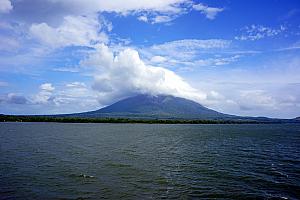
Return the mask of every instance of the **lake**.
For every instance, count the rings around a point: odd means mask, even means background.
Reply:
[[[255,199],[300,199],[300,124],[203,125],[116,124],[26,123],[0,123],[0,199],[123,199]]]

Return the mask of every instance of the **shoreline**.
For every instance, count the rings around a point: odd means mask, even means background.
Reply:
[[[45,122],[68,123],[113,123],[136,124],[271,124],[294,123],[298,122],[289,120],[287,121],[280,120],[276,121],[266,121],[244,120],[218,120],[186,119],[143,119],[121,118],[90,118],[68,117],[63,117],[31,116],[26,116],[4,115],[0,115],[0,122]]]

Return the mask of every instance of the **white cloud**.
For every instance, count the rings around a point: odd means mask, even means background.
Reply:
[[[55,90],[55,89],[52,85],[51,83],[45,83],[39,86],[41,87],[39,87],[41,90],[51,92]]]
[[[11,4],[10,0],[0,0],[0,14],[3,13],[9,13],[13,8],[12,4]]]
[[[86,86],[86,84],[82,82],[74,82],[66,84],[66,87],[71,88],[85,88]]]
[[[252,26],[247,26],[241,29],[241,30],[245,32],[242,35],[238,36],[235,37],[236,40],[249,40],[253,41],[262,39],[268,37],[273,37],[278,35],[282,33],[286,30],[286,27],[282,26],[281,26],[278,28],[277,29],[260,25],[250,25]]]
[[[200,88],[207,94],[207,98],[209,101],[204,104],[211,108],[226,113],[247,116],[262,116],[284,118],[290,118],[300,116],[300,72],[299,65],[300,61],[299,56],[294,55],[284,58],[279,56],[271,61],[270,60],[266,60],[259,62],[255,65],[234,66],[229,70],[217,70],[213,73],[207,74],[204,69],[202,75],[201,80],[197,74],[189,73],[191,84],[196,88]],[[216,91],[225,98],[223,99],[214,99],[210,91]]]
[[[264,90],[245,90],[240,92],[240,97],[238,101],[238,103],[241,109],[244,110],[249,110],[253,109],[253,110],[270,108],[273,109],[277,109],[277,106],[278,104],[274,98]]]
[[[227,65],[231,63],[235,62],[242,56],[238,55],[233,55],[235,56],[219,57],[215,57],[203,59],[197,59],[189,61],[183,61],[177,60],[179,61],[173,60],[170,61],[178,64],[185,65],[185,66],[190,68],[197,67],[203,67],[207,66],[210,67],[214,67],[218,66]]]
[[[17,114],[56,114],[71,113],[82,112],[99,109],[101,107],[97,100],[97,96],[93,90],[83,82],[76,82],[76,81],[61,85],[60,83],[54,87],[51,83],[44,83],[39,86],[39,90],[36,94],[32,94],[27,96],[17,93],[0,94],[0,105],[2,113]],[[14,106],[10,105],[14,103]]]
[[[211,49],[228,48],[231,43],[231,41],[219,39],[197,40],[199,39],[186,39],[182,40],[177,40],[157,45],[153,45],[151,48],[154,50],[158,51],[162,52],[161,51],[165,52],[166,51],[186,51],[186,52],[195,50],[204,49]]]
[[[198,11],[199,11],[206,16],[206,18],[210,19],[211,20],[215,19],[216,15],[224,10],[224,8],[222,8],[210,7],[201,3],[193,5],[193,9],[197,10]]]
[[[77,73],[81,70],[80,69],[79,67],[56,67],[51,70],[53,71],[60,72],[64,72]]]
[[[296,50],[300,49],[300,41],[298,41],[293,44],[289,46],[284,48],[277,49],[274,51],[285,51]]]
[[[28,100],[21,94],[13,93],[9,93],[5,95],[1,95],[0,98],[0,105],[1,103],[12,104],[21,104],[19,105],[27,104],[28,102]]]
[[[173,12],[179,12],[180,8],[179,4],[188,1],[186,0],[163,0],[165,1],[157,0],[146,0],[142,1],[138,0],[115,0],[111,1],[103,0],[76,0],[78,1],[70,0],[48,0],[51,2],[59,3],[62,5],[71,7],[71,9],[78,10],[93,12],[102,11],[110,12],[114,12],[126,14],[133,11],[150,11]]]
[[[60,86],[59,90],[54,93],[55,98],[54,102],[57,107],[64,107],[64,113],[69,113],[80,112],[94,109],[99,108],[99,104],[97,100],[97,97],[94,91],[84,83],[76,81],[77,82],[74,82],[68,83],[62,86]],[[74,108],[74,105],[76,105],[76,108]]]
[[[198,10],[204,14],[208,19],[214,19],[217,14],[223,10],[223,8],[219,8],[209,7],[202,4],[196,4],[191,0],[142,0],[144,1],[136,0],[114,0],[110,1],[104,0],[46,0],[42,1],[38,0],[31,0],[30,8],[25,1],[15,1],[14,3],[17,5],[19,17],[35,23],[41,23],[41,18],[45,23],[53,25],[53,22],[60,20],[64,16],[75,15],[73,16],[83,15],[87,15],[106,12],[113,13],[123,16],[131,15],[136,16],[138,20],[154,24],[159,23],[164,23],[169,22],[184,14],[189,12],[193,9]]]
[[[100,31],[102,27],[101,26],[96,17],[78,16],[66,16],[63,21],[61,25],[57,27],[52,27],[45,23],[35,24],[31,25],[30,30],[32,36],[37,39],[42,43],[54,48],[60,47],[71,46],[91,46],[98,42],[107,42],[108,38],[106,34]]]
[[[110,1],[104,0],[46,0],[42,1],[38,0],[31,0],[31,4],[29,8],[26,1],[15,1],[14,3],[16,4],[21,18],[24,18],[30,21],[36,22],[40,22],[40,19],[46,20],[46,22],[51,22],[56,21],[63,16],[74,15],[76,16],[81,15],[87,15],[106,12],[114,13],[120,15],[124,16],[129,15],[137,16],[137,17],[142,15],[147,16],[148,19],[153,18],[158,15],[166,15],[171,17],[178,16],[188,11],[193,3],[191,0],[142,0],[144,1],[136,0],[114,0]]]
[[[28,103],[32,106],[47,106],[49,113],[57,113],[55,114],[67,113],[82,112],[99,108],[99,104],[97,100],[97,97],[94,91],[83,82],[74,82],[66,83],[66,84],[55,87],[50,83],[45,83],[40,85],[38,93],[29,97]],[[41,113],[44,114],[46,113]]]
[[[190,86],[185,80],[173,72],[164,68],[147,65],[141,60],[137,51],[129,48],[121,51],[115,55],[106,45],[99,45],[96,52],[89,57],[82,65],[94,66],[96,69],[95,82],[92,88],[98,92],[99,103],[106,104],[118,99],[135,94],[141,93],[160,94],[170,94],[176,96],[192,99],[198,101],[198,102],[205,99],[207,95]]]
[[[40,89],[39,93],[32,98],[32,103],[37,104],[46,104],[52,102],[54,98],[53,93],[55,89],[52,85],[51,83],[43,83],[45,84],[41,84],[39,88]]]
[[[139,21],[148,22],[148,20],[147,16],[143,15],[141,16],[140,16],[137,18]]]
[[[161,63],[166,61],[168,59],[162,56],[153,56],[150,61],[153,63]]]
[[[152,24],[159,23],[164,23],[169,22],[173,20],[172,17],[165,15],[157,15],[159,16],[155,16],[152,21]]]
[[[5,51],[10,52],[17,51],[15,50],[19,49],[20,45],[18,40],[13,37],[5,36],[1,36],[0,34],[0,51]]]
[[[231,41],[227,40],[217,39],[204,40],[190,39],[186,39],[184,40],[179,40],[168,42],[161,44],[154,45],[148,48],[143,48],[139,50],[144,57],[148,58],[149,63],[170,68],[175,67],[184,68],[185,69],[200,66],[216,66],[228,64],[236,61],[240,57],[239,55],[227,56],[215,56],[215,54],[222,53],[231,46]]]

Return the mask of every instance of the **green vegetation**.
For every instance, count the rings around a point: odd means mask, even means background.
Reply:
[[[237,120],[195,120],[173,119],[140,119],[118,118],[89,118],[67,117],[44,116],[27,116],[5,115],[0,115],[0,122],[47,122],[70,123],[134,123],[157,124],[237,124],[262,123],[266,123],[268,122],[263,122],[247,120],[243,120],[239,121]]]

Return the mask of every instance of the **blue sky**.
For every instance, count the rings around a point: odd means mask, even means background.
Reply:
[[[125,1],[117,0],[112,1],[92,0],[0,0],[0,113],[11,114],[45,114],[79,112],[97,109],[121,99],[140,93],[159,94],[168,94],[188,98],[221,112],[246,116],[262,116],[288,118],[300,116],[300,4],[298,0],[233,1],[227,0],[194,1],[190,0],[129,0]]]

